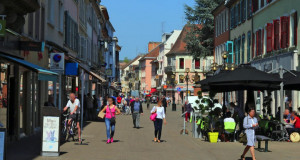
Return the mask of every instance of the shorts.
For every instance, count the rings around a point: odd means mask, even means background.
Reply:
[[[77,114],[73,114],[69,117],[76,122],[80,122],[81,118],[80,113],[75,113]]]

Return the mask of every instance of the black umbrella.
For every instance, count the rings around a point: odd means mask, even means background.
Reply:
[[[292,74],[288,72],[284,73],[283,77],[284,87],[285,90],[300,90],[300,72],[298,71],[297,71],[291,70],[293,71],[289,71],[291,72],[296,75],[292,75]]]
[[[253,67],[248,64],[245,64],[241,65],[233,71],[227,72],[226,73],[212,79],[209,79],[208,85],[212,90],[215,89],[220,89],[221,91],[222,87],[225,91],[242,90],[274,90],[279,89],[278,85],[280,84],[282,80],[277,76],[261,71]]]

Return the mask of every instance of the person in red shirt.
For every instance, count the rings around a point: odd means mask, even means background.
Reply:
[[[122,100],[122,97],[121,99],[120,94],[117,98],[117,103],[120,104]]]
[[[295,111],[293,111],[291,115],[291,116],[295,119],[290,122],[294,124],[294,128],[299,130],[300,128],[300,118],[297,116]]]

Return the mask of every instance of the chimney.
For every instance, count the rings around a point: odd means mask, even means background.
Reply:
[[[149,42],[148,45],[148,52],[150,52],[160,44],[160,42]]]

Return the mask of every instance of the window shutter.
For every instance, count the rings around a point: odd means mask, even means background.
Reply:
[[[261,47],[260,54],[262,55],[264,52],[264,29],[262,29],[261,32]]]
[[[286,40],[287,40],[286,47],[287,49],[290,45],[290,16],[286,17],[286,23],[287,27],[286,25],[287,29]]]
[[[273,47],[274,45],[274,50],[278,50],[279,48],[279,46],[280,42],[279,44],[280,40],[279,42],[280,37],[278,36],[280,36],[279,31],[280,27],[279,24],[279,20],[274,20],[273,22],[274,28],[273,26],[274,30],[274,39],[273,44],[274,42]]]
[[[294,15],[294,27],[293,25],[294,29],[294,46],[297,46],[297,31],[298,21],[297,12],[295,12]]]
[[[266,31],[267,29],[267,45],[266,43],[267,47],[267,52],[271,52],[273,47],[272,46],[273,29],[273,24],[272,23],[268,23],[267,26]]]
[[[285,17],[280,17],[281,31],[281,48],[286,48],[287,40],[287,18]]]
[[[252,33],[252,60],[255,56],[255,47],[254,49],[255,45],[255,35],[256,34]]]

